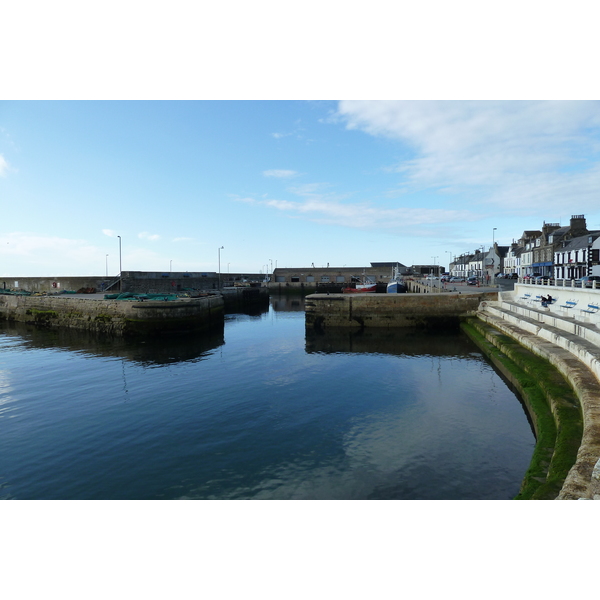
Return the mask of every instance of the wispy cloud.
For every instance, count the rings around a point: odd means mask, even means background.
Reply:
[[[194,241],[194,238],[188,237],[178,237],[171,240],[175,243],[190,241]]]
[[[114,238],[118,236],[117,235],[115,231],[110,229],[103,229],[102,232],[106,236]]]
[[[89,244],[86,240],[64,238],[56,236],[47,236],[24,232],[13,232],[0,236],[0,246],[3,255],[10,259],[1,261],[6,271],[13,260],[18,262],[20,268],[27,272],[9,273],[14,276],[26,275],[32,272],[39,276],[67,275],[79,272],[94,273],[103,273],[105,266],[105,250]],[[66,264],[70,265],[64,272],[56,273],[56,265]]]
[[[350,129],[359,129],[373,136],[381,136],[399,140],[410,152],[410,156],[395,167],[402,179],[401,184],[414,189],[428,189],[439,188],[477,198],[477,202],[499,205],[508,210],[523,211],[530,209],[534,197],[546,213],[562,207],[567,197],[577,190],[579,202],[583,205],[596,200],[600,149],[596,138],[588,134],[600,130],[600,102],[539,101],[489,102],[347,101],[339,104],[337,117]]]
[[[160,235],[156,234],[151,234],[147,232],[142,232],[138,233],[138,238],[143,239],[144,239],[151,241],[156,241],[160,239]]]
[[[9,169],[9,166],[3,155],[0,154],[0,176],[3,177],[5,176]]]
[[[297,176],[298,174],[295,170],[276,169],[268,170],[263,171],[263,176],[267,177],[280,178],[289,178]]]
[[[347,202],[349,194],[338,194],[326,191],[329,185],[321,183],[314,183],[289,189],[291,193],[301,198],[301,200],[268,199],[239,198],[240,201],[270,208],[288,214],[293,217],[301,217],[317,223],[366,230],[373,229],[414,234],[414,226],[450,225],[454,222],[465,221],[478,221],[481,217],[471,210],[458,210],[415,208],[381,208],[365,202]]]

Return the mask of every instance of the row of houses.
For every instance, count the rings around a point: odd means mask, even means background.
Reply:
[[[482,246],[474,252],[455,257],[450,266],[450,273],[454,276],[468,277],[473,276],[488,280],[499,275],[524,277],[540,275],[558,279],[577,279],[584,276],[600,275],[600,231],[588,231],[585,215],[573,215],[568,226],[562,226],[558,223],[544,223],[542,229],[524,231],[521,237],[509,246],[500,246],[496,243],[486,252]]]

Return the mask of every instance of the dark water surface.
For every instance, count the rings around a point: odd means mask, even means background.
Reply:
[[[459,332],[430,334],[400,330],[389,332],[305,332],[302,300],[273,298],[268,312],[257,316],[229,315],[223,330],[201,338],[177,337],[139,343],[70,331],[40,331],[30,327],[0,324],[0,498],[37,499],[509,499],[517,493],[533,451],[534,437],[520,402],[465,335]]]

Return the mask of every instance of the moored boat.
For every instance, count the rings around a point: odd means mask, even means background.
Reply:
[[[402,276],[398,272],[396,268],[394,268],[394,273],[391,280],[387,285],[386,293],[406,293],[407,289],[406,285],[404,282]]]
[[[376,290],[377,284],[373,282],[366,282],[362,283],[357,283],[355,287],[350,287],[342,289],[344,293],[356,293],[375,292]]]

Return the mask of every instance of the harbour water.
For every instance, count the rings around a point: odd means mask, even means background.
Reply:
[[[517,397],[467,337],[458,331],[429,333],[407,330],[384,332],[329,331],[321,334],[305,331],[302,299],[272,298],[269,310],[257,315],[229,315],[222,330],[198,337],[182,336],[135,342],[66,330],[50,331],[0,323],[0,497],[7,499],[508,499],[516,495],[536,443],[528,419]]]

